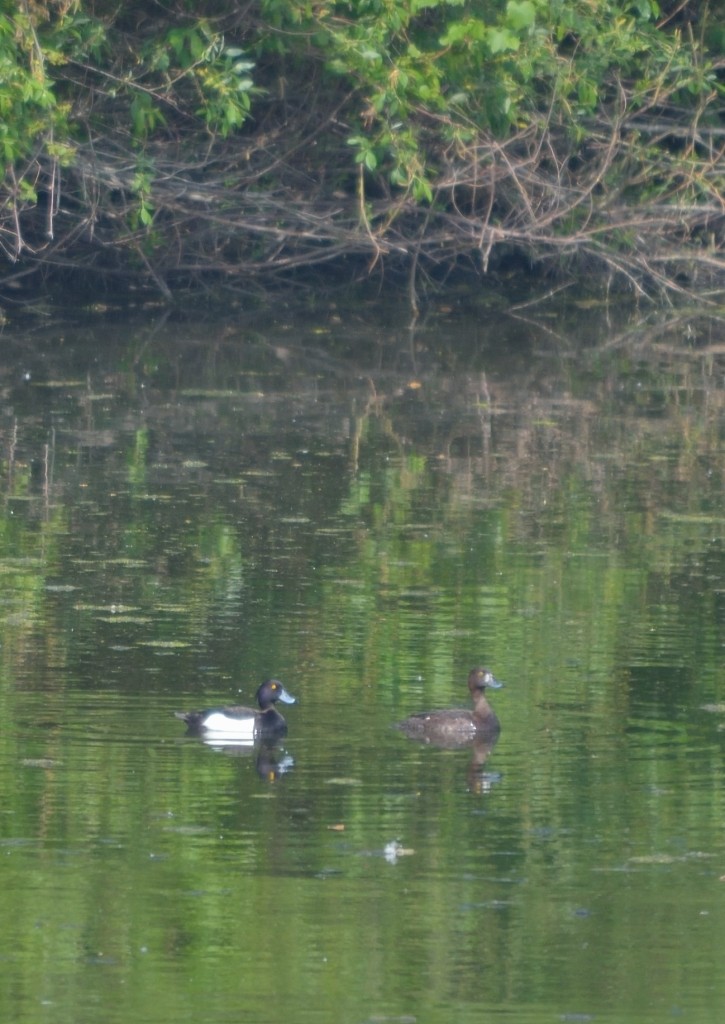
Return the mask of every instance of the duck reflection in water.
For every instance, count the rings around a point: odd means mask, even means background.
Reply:
[[[396,728],[410,738],[438,748],[450,750],[470,748],[473,754],[468,769],[469,788],[475,792],[485,792],[498,777],[483,772],[483,767],[500,735],[500,721],[485,696],[486,689],[497,689],[503,686],[488,669],[477,667],[471,670],[468,677],[468,687],[473,703],[472,709],[460,708],[438,710],[414,714],[396,724]]]
[[[228,756],[235,757],[254,756],[257,774],[265,782],[275,782],[282,776],[289,773],[295,766],[294,759],[285,748],[278,745],[275,740],[262,739],[259,743],[231,743],[227,740],[198,736],[205,745]]]

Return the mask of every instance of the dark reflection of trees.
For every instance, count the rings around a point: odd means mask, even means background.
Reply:
[[[361,589],[364,623],[380,601],[436,579],[495,578],[501,559],[538,550],[544,559],[574,551],[627,552],[648,574],[647,587],[704,607],[713,597],[708,581],[723,573],[722,543],[699,544],[703,517],[713,516],[718,534],[723,475],[721,452],[724,394],[717,337],[711,332],[700,348],[681,346],[682,328],[670,336],[642,331],[626,347],[616,329],[597,347],[591,341],[608,327],[603,316],[577,322],[585,347],[551,331],[500,316],[446,343],[439,322],[384,331],[329,322],[321,335],[311,317],[299,331],[226,328],[213,332],[163,325],[99,337],[98,326],[76,333],[72,342],[38,336],[8,347],[0,435],[3,456],[0,494],[6,506],[4,550],[41,560],[10,599],[23,608],[47,606],[44,584],[63,584],[83,568],[81,607],[129,607],[138,618],[160,599],[183,608],[184,632],[197,644],[231,617],[242,619],[240,643],[263,643],[253,635],[272,608],[314,610],[325,595],[319,582],[343,577]],[[137,631],[179,635],[179,614],[137,623]],[[691,592],[692,564],[705,557],[709,568],[700,596]],[[347,600],[338,601],[332,616],[345,616]],[[432,616],[441,614],[435,598],[426,594]]]

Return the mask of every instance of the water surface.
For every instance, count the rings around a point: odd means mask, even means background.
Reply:
[[[0,1013],[4,1021],[114,1024],[249,1020],[261,1024],[598,1020],[629,1024],[680,1017],[694,1024],[718,1020],[725,997],[719,951],[725,938],[723,729],[725,722],[724,398],[720,339],[682,325],[653,337],[633,318],[612,326],[610,310],[569,308],[555,326],[441,314],[411,332],[388,312],[299,314],[237,324],[88,321],[56,331],[5,331],[1,377],[0,658],[0,875],[5,911],[0,950]],[[187,737],[171,711],[251,698],[264,676],[277,675],[296,696],[285,740],[274,749],[216,748]],[[507,686],[492,696],[503,727],[494,749],[438,750],[409,741],[391,726],[410,712],[465,703],[468,669],[486,663]]]

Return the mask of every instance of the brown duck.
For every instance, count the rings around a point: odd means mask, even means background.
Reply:
[[[459,708],[417,713],[396,724],[397,728],[410,737],[441,746],[461,746],[476,740],[495,741],[500,731],[500,722],[485,696],[486,689],[499,689],[502,685],[487,668],[475,667],[468,675],[468,687],[473,703],[473,709]]]

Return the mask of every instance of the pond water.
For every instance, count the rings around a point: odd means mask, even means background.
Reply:
[[[716,328],[682,322],[662,332],[604,307],[569,307],[540,318],[442,311],[413,330],[387,309],[301,313],[281,306],[275,316],[224,323],[97,317],[60,329],[4,329],[0,373],[0,713],[0,880],[4,909],[0,953],[0,1020],[25,1024],[151,1024],[246,1021],[256,1024],[470,1023],[484,1021],[715,1022],[725,1004],[721,944],[725,939],[725,345]],[[258,682],[273,674],[299,699],[284,709],[289,735],[275,747],[211,746],[187,735],[172,711],[253,699]],[[467,671],[476,663],[488,665],[506,685],[491,696],[503,728],[494,748],[439,749],[413,742],[391,727],[411,712],[465,704]]]

